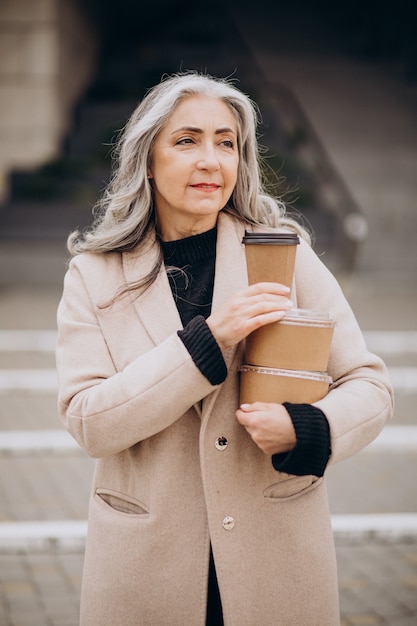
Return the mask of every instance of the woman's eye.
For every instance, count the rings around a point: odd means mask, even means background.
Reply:
[[[222,145],[223,145],[228,148],[234,148],[234,142],[231,140],[223,140]]]
[[[191,144],[193,143],[193,139],[190,137],[180,138],[176,143],[178,145],[184,145]]]

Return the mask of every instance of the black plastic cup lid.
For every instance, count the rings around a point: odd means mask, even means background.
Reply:
[[[296,233],[284,232],[286,233],[268,232],[257,232],[245,231],[245,234],[242,240],[242,243],[247,244],[255,244],[278,245],[295,245],[299,244],[299,237]]]

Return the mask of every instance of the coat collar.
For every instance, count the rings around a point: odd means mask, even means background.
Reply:
[[[220,213],[218,220],[218,229],[216,253],[216,266],[212,310],[216,310],[231,294],[247,285],[246,272],[246,263],[242,241],[244,226],[239,224],[236,220],[226,214]],[[152,285],[139,297],[132,291],[131,296],[132,302],[141,320],[155,343],[160,343],[175,331],[182,328],[181,320],[174,301],[164,266],[162,266],[159,275]],[[145,246],[141,247],[140,251],[124,252],[122,258],[124,275],[127,283],[134,283],[147,274],[157,261],[158,251],[154,232],[148,236]]]
[[[227,214],[220,213],[218,220],[218,231],[216,257],[216,270],[213,297],[212,311],[214,311],[227,299],[235,292],[247,286],[247,275],[245,254],[242,240],[244,233],[244,225]]]
[[[217,237],[215,275],[213,294],[212,311],[216,310],[235,292],[247,286],[247,278],[246,259],[242,240],[244,233],[244,225],[229,215],[220,213],[217,224],[218,230]],[[133,305],[143,325],[156,346],[169,336],[183,327],[171,290],[164,266],[162,265],[159,275],[152,285],[142,295],[138,296],[131,292],[130,297]],[[124,252],[122,258],[124,275],[127,283],[134,283],[149,272],[156,262],[158,255],[158,249],[154,232],[148,238],[146,244],[142,246],[140,252]],[[220,386],[200,403],[193,405],[197,413],[201,418],[209,415],[219,394]],[[223,353],[227,368],[229,369],[235,356],[237,345]]]
[[[182,327],[179,314],[173,298],[164,266],[162,265],[158,277],[150,287],[142,294],[138,295],[133,291],[130,295],[132,303],[142,323],[156,345],[160,343],[171,334]],[[159,251],[154,232],[146,237],[145,246],[141,246],[140,251],[124,252],[122,258],[124,274],[127,284],[136,282],[147,275],[157,261]]]

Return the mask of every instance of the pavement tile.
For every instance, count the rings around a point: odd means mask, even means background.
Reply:
[[[3,626],[76,626],[78,622],[79,597],[82,563],[82,554],[76,555],[76,568],[80,575],[74,577],[74,555],[67,555],[63,556],[52,552],[42,554],[38,553],[13,555],[0,555],[0,592],[1,604],[3,608],[3,619],[0,623]]]
[[[35,328],[48,330],[56,328],[56,312],[62,288],[62,280],[64,271],[60,275],[60,286],[47,284],[43,286],[14,282],[10,285],[4,286],[0,283],[0,313],[1,329],[31,329]],[[37,246],[28,262],[30,268],[36,266],[37,257],[42,256],[42,247]],[[4,271],[4,265],[2,255],[6,258],[13,258],[11,251],[5,250],[3,241],[0,246],[0,266]],[[14,242],[12,246],[15,257],[19,257],[19,250],[15,251],[17,246]],[[56,266],[56,257],[49,261]]]
[[[401,619],[403,626],[415,626],[417,622],[417,597],[416,588],[405,584],[406,579],[413,581],[417,575],[417,543],[399,543],[393,544],[372,543],[356,545],[336,545],[337,551],[342,623],[346,626],[352,626],[360,624],[382,624],[388,626],[397,626]]]
[[[12,393],[4,394],[0,394],[0,430],[36,430],[45,428],[50,429],[55,429],[62,426],[57,415],[57,401],[56,394],[41,392],[35,394],[22,391],[15,391]]]
[[[338,567],[342,626],[414,626],[417,622],[417,598],[415,585],[417,576],[417,543],[397,544],[368,543],[357,544],[336,544]],[[0,574],[1,626],[77,626],[83,557],[82,552],[72,553],[62,553],[51,551],[46,553],[25,553],[14,555],[0,555]],[[12,616],[18,616],[19,622],[12,622]],[[32,611],[33,622],[26,621]]]
[[[94,461],[81,453],[70,455],[47,457],[0,457],[0,495],[2,503],[0,511],[0,521],[60,520],[73,519],[86,519],[87,511]]]
[[[414,451],[408,452],[386,453],[382,456],[368,451],[364,451],[354,456],[330,467],[327,472],[329,495],[332,514],[351,513],[415,512],[417,503],[417,456]]]

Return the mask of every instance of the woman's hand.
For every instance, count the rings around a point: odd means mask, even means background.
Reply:
[[[236,412],[236,417],[240,424],[244,426],[255,443],[266,455],[270,455],[288,452],[293,449],[297,441],[295,431],[289,414],[283,405],[271,403],[256,402],[252,404],[243,404]]]
[[[294,306],[288,298],[290,291],[289,287],[276,283],[258,283],[236,293],[219,309],[210,315],[206,321],[212,333],[221,349],[229,348],[248,336],[254,330],[269,323],[279,321],[289,309]]]

